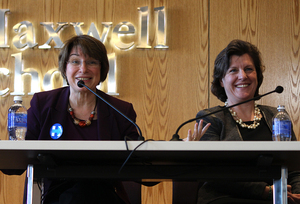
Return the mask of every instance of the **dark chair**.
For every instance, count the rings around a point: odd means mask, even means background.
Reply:
[[[131,203],[132,204],[141,204],[141,184],[136,182],[130,181],[122,181],[123,185],[128,196],[129,200]]]
[[[143,184],[143,186],[152,187],[156,185],[161,182],[142,182],[140,183],[132,181],[122,181],[124,188],[128,196],[129,200],[131,203],[132,204],[141,204],[141,188]]]
[[[197,199],[198,189],[203,183],[204,182],[192,181],[174,181],[173,184],[173,204],[195,204],[197,203]]]

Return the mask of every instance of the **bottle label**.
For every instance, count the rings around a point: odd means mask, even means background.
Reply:
[[[27,129],[27,114],[21,113],[9,113],[8,116],[8,128],[15,127],[26,127]]]
[[[285,135],[289,135],[290,137],[291,133],[291,121],[287,120],[283,120],[279,121],[274,121],[273,124],[273,135],[280,135],[284,134]]]

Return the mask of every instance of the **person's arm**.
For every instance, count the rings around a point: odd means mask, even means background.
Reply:
[[[123,123],[127,125],[124,127],[124,131],[123,133],[124,137],[127,136],[131,139],[134,140],[138,140],[139,136],[137,129],[134,125],[127,120]],[[136,118],[137,116],[132,104],[129,104],[127,109],[126,110],[124,114],[134,122],[136,122]]]
[[[221,120],[221,119],[213,115],[211,115],[200,119],[203,120],[203,126],[207,128],[206,132],[202,135],[200,140],[203,141],[220,141],[221,132],[224,125]],[[200,111],[196,116],[196,117],[200,117],[209,113],[208,111],[204,110]],[[199,122],[201,121],[196,121]],[[208,127],[207,126],[208,124]]]
[[[288,184],[292,186],[291,193],[296,194],[300,194],[300,171],[291,171],[290,173],[289,171],[288,178]]]
[[[226,181],[222,182],[210,182],[210,185],[213,185],[213,188],[218,192],[223,194],[232,196],[232,197],[248,199],[256,199],[260,200],[265,199],[265,195],[264,194],[266,189],[269,190],[268,185],[269,187],[268,183],[262,182],[233,182]],[[269,191],[268,190],[267,195],[269,195]]]
[[[272,199],[273,190],[273,186],[269,185],[267,185],[264,190],[262,196],[263,199],[265,200],[269,199],[268,200]]]
[[[37,95],[35,94],[32,99],[30,103],[31,107],[29,108],[27,114],[28,112],[27,121],[28,119],[27,126],[27,130],[25,138],[25,140],[38,140],[38,138],[40,134],[40,122],[39,115],[36,115],[40,113],[39,106],[40,106]]]

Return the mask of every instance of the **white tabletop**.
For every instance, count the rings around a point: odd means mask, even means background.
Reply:
[[[147,141],[138,148],[137,151],[154,151],[158,150],[167,151],[300,151],[300,142],[296,141],[287,142],[257,141],[253,142],[247,141],[194,141],[190,142],[174,141]],[[35,141],[14,141],[0,140],[0,151],[5,150],[102,150],[121,151],[126,150],[126,146],[124,141],[47,141],[41,141],[43,140]],[[131,151],[140,144],[143,142],[141,141],[128,141],[128,146]]]
[[[197,163],[222,163],[235,164],[245,162],[256,162],[260,156],[268,158],[272,158],[272,165],[284,165],[292,169],[300,169],[300,153],[300,142],[264,142],[232,141],[202,141],[194,142],[172,141],[147,141],[136,149],[135,155],[148,160],[154,163],[179,164],[186,163],[192,164]],[[113,161],[121,163],[125,160],[132,150],[142,143],[142,141],[128,141],[128,147],[130,151],[127,151],[126,146],[124,141],[2,141],[0,143],[0,169],[11,168],[24,168],[29,163],[35,164],[39,163],[37,156],[43,154],[51,155],[55,158],[63,160],[82,161],[90,160],[100,162],[109,162]]]

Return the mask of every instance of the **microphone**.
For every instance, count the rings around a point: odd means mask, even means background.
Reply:
[[[227,107],[222,108],[216,111],[214,111],[204,115],[191,119],[181,124],[178,128],[170,141],[182,141],[179,136],[178,133],[181,128],[186,124],[205,117],[225,110],[242,104],[249,102],[249,101],[258,100],[265,96],[275,92],[278,93],[282,93],[284,89],[283,88],[282,86],[277,86],[276,89],[270,92],[266,93],[262,95],[259,95],[257,96],[242,102],[235,104],[232,105]]]
[[[85,87],[86,88],[96,96],[99,98],[108,105],[121,115],[134,125],[137,129],[139,133],[139,140],[143,140],[143,141],[145,140],[140,129],[137,124],[130,119],[124,114],[115,107],[108,102],[92,90],[87,86],[85,85],[84,81],[80,80],[79,82],[78,80],[77,86],[81,88]]]

